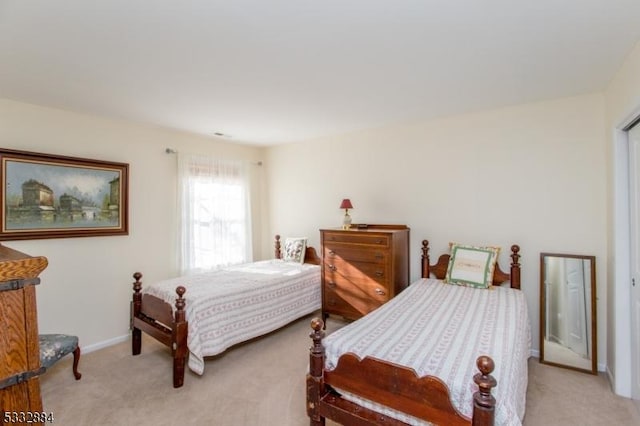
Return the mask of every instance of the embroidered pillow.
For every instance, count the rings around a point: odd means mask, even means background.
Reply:
[[[283,249],[282,259],[287,262],[304,263],[305,252],[306,248],[307,238],[286,238]]]
[[[488,288],[492,285],[494,272],[500,249],[499,247],[484,247],[465,245],[455,243],[451,243],[451,251],[450,258],[444,282],[452,284],[462,285],[477,288]]]

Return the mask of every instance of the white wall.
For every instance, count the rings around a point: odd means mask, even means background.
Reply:
[[[598,350],[599,364],[606,364],[606,196],[606,151],[604,139],[604,103],[602,95],[595,94],[511,107],[430,121],[369,130],[342,136],[279,146],[267,150],[267,168],[270,208],[270,230],[287,229],[294,234],[308,236],[313,245],[319,245],[319,228],[340,226],[343,213],[338,207],[342,198],[350,198],[355,208],[350,212],[354,223],[403,223],[411,227],[411,277],[419,277],[420,241],[425,238],[431,241],[432,255],[444,252],[450,240],[467,243],[499,245],[503,248],[500,263],[507,266],[509,247],[514,243],[521,245],[523,289],[527,297],[535,351],[539,346],[539,253],[548,252],[595,255],[597,268]]]
[[[605,127],[605,135],[607,150],[608,224],[608,272],[607,276],[608,288],[607,298],[608,302],[608,368],[615,392],[626,397],[631,396],[631,353],[630,349],[631,335],[629,292],[629,275],[628,181],[627,168],[628,156],[626,134],[621,130],[634,117],[640,116],[640,42],[628,55],[623,64],[610,83],[605,93],[606,118]]]
[[[47,256],[50,262],[38,291],[40,331],[79,334],[84,347],[96,346],[127,335],[131,274],[139,270],[151,281],[175,274],[175,158],[163,152],[167,146],[183,152],[207,152],[230,158],[242,158],[252,161],[265,160],[265,166],[256,169],[254,179],[259,183],[254,205],[257,258],[272,256],[271,234],[308,235],[313,245],[319,246],[319,228],[340,226],[343,212],[338,208],[341,198],[350,197],[355,207],[351,212],[355,223],[406,223],[412,228],[412,278],[418,278],[420,240],[429,238],[433,255],[445,250],[449,241],[498,244],[504,248],[500,261],[504,266],[511,243],[522,246],[523,281],[532,320],[534,349],[538,350],[539,253],[545,251],[591,254],[597,257],[599,364],[606,363],[606,294],[607,258],[605,113],[602,95],[594,94],[366,131],[342,136],[279,146],[263,150],[154,127],[94,117],[0,99],[0,147],[130,163],[130,236],[18,241],[4,243],[29,254]]]
[[[128,335],[132,275],[136,271],[141,271],[148,282],[175,275],[176,171],[176,156],[164,153],[167,147],[184,152],[210,153],[221,157],[255,161],[262,160],[262,149],[234,145],[198,136],[159,128],[100,118],[0,99],[0,146],[6,148],[128,163],[130,167],[129,200],[130,230],[129,236],[118,236],[19,241],[8,241],[3,244],[31,255],[42,255],[48,258],[50,266],[41,274],[42,282],[37,289],[39,328],[41,332],[63,332],[79,335],[81,346],[95,348]],[[256,229],[260,230],[265,200],[259,190],[252,194]],[[262,183],[262,169],[255,165],[254,181]],[[258,237],[253,247],[260,247],[262,243]]]

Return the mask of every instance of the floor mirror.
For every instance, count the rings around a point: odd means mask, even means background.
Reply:
[[[540,362],[597,375],[596,304],[595,256],[588,256],[568,254],[540,253]]]

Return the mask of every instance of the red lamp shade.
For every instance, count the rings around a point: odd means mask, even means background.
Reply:
[[[343,199],[340,206],[341,209],[352,209],[353,207],[351,202],[350,199]]]

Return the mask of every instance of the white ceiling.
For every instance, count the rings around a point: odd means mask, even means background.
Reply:
[[[337,134],[360,129],[539,100],[602,91],[640,37],[640,0],[180,0],[0,0],[0,97],[76,111],[144,122],[209,135],[220,132],[230,135],[229,142],[269,145]]]

